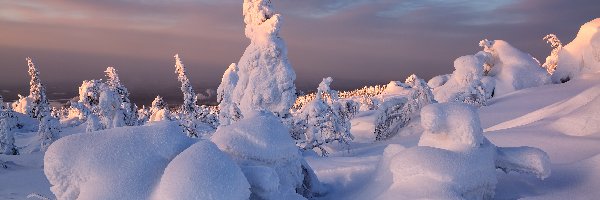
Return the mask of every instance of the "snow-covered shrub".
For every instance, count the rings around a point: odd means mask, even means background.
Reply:
[[[302,196],[296,191],[308,191],[303,194],[311,194],[318,191],[320,186],[315,178],[304,172],[303,159],[294,142],[290,136],[288,128],[281,122],[280,118],[268,111],[258,111],[253,113],[246,113],[243,119],[228,126],[222,126],[217,129],[211,139],[221,150],[229,154],[241,167],[251,186],[252,199],[302,199]],[[307,185],[307,183],[312,183],[312,185]]]
[[[287,49],[283,40],[279,35],[281,23],[281,15],[275,13],[270,0],[245,0],[243,6],[244,21],[246,25],[245,32],[246,37],[250,39],[251,43],[247,48],[237,64],[238,70],[237,74],[238,79],[231,97],[233,102],[238,105],[243,117],[249,112],[253,112],[256,110],[266,110],[274,113],[278,116],[284,118],[289,117],[289,111],[296,98],[296,89],[294,83],[296,76],[294,71],[287,58]]]
[[[119,95],[121,101],[119,106],[119,110],[123,113],[123,118],[122,120],[125,125],[129,126],[133,126],[137,125],[137,109],[135,109],[135,105],[131,103],[129,97],[129,93],[127,89],[121,82],[117,73],[116,69],[112,67],[108,67],[105,72],[108,79],[106,83],[108,85],[109,89]]]
[[[294,117],[294,121],[292,137],[298,140],[298,144],[302,149],[307,150],[318,149],[322,156],[327,156],[328,152],[322,145],[337,142],[346,145],[354,138],[350,133],[350,119],[353,115],[352,110],[356,110],[356,106],[351,104],[349,105],[345,102],[340,102],[338,98],[335,90],[330,89],[330,84],[334,80],[330,77],[324,79],[319,85],[316,98],[303,107]]]
[[[412,88],[413,91],[412,98],[417,106],[418,110],[429,104],[438,102],[435,99],[431,89],[425,81],[414,74],[413,74],[407,78],[405,82],[405,84]]]
[[[82,134],[75,134],[64,137],[52,144],[44,156],[44,172],[51,186],[50,190],[54,193],[59,200],[76,199],[149,199],[153,191],[169,162],[197,141],[181,134],[181,128],[174,122],[162,122],[146,126],[129,126]]]
[[[377,141],[384,140],[393,136],[397,133],[399,129],[405,126],[409,122],[412,112],[408,108],[407,104],[409,99],[405,97],[394,97],[392,98],[388,98],[379,106],[376,117],[374,134]]]
[[[244,200],[250,198],[250,185],[239,166],[226,154],[219,150],[217,146],[209,141],[201,140],[185,150],[175,157],[168,165],[164,171],[156,190],[151,199],[161,200],[170,199],[191,199],[222,200]]]
[[[521,173],[530,173],[542,179],[547,178],[550,174],[550,163],[547,154],[541,150],[530,147],[520,147],[498,148],[484,137],[477,112],[473,107],[460,103],[443,103],[429,105],[421,110],[421,125],[425,129],[417,147],[391,152],[395,155],[389,156],[388,168],[391,172],[393,179],[390,187],[378,197],[384,199],[390,198],[411,199],[489,199],[493,198],[496,184],[497,184],[496,169],[500,169],[506,172],[513,171]]]
[[[232,63],[225,72],[222,78],[222,80],[217,90],[217,100],[219,103],[219,119],[220,125],[226,126],[242,118],[240,109],[239,109],[237,104],[233,102],[232,95],[238,81],[238,68],[236,63]]]
[[[139,125],[143,125],[149,122],[151,114],[152,114],[149,108],[148,108],[143,105],[141,106],[143,107],[138,110],[138,123]]]
[[[433,91],[435,98],[438,102],[461,102],[476,106],[481,106],[485,105],[487,99],[486,94],[491,93],[490,91],[486,91],[486,87],[483,85],[482,81],[484,74],[483,62],[476,56],[470,55],[457,58],[454,62],[455,69],[450,78],[444,85],[435,88]]]
[[[545,69],[541,67],[539,62],[530,55],[519,50],[502,40],[482,40],[480,44],[484,49],[483,51],[476,54],[475,56],[479,58],[484,64],[484,71],[486,76],[494,77],[496,81],[494,93],[497,96],[503,95],[517,90],[544,85],[549,83],[550,79],[549,75]]]
[[[582,25],[575,39],[560,49],[558,53],[558,59],[556,71],[552,75],[552,82],[557,83],[565,82],[572,79],[578,78],[580,74],[592,73],[600,71],[600,17],[593,20]]]
[[[148,122],[154,122],[158,121],[171,120],[172,118],[167,104],[159,94],[153,101],[149,110],[149,117]]]
[[[561,50],[563,46],[562,43],[555,34],[548,34],[542,39],[544,40],[551,45],[552,49],[551,54],[546,58],[546,62],[541,66],[546,69],[549,74],[553,74],[557,67],[558,63],[558,55]]]
[[[0,154],[15,155],[19,154],[18,150],[15,145],[14,132],[15,131],[17,122],[12,110],[9,109],[3,101],[2,95],[0,98]]]

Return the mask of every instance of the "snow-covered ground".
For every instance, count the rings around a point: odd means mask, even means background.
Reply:
[[[540,148],[550,155],[552,175],[543,181],[533,176],[525,176],[497,171],[498,181],[495,193],[495,199],[515,199],[519,198],[542,199],[593,199],[600,195],[600,155],[600,130],[587,131],[585,136],[580,134],[582,127],[574,129],[569,126],[561,120],[575,115],[598,114],[600,94],[600,74],[589,74],[579,79],[562,84],[555,84],[521,90],[494,98],[488,105],[479,109],[482,126],[485,130],[484,135],[497,146],[508,147],[527,146]],[[352,133],[356,138],[348,149],[332,149],[329,157],[306,156],[306,159],[322,182],[326,184],[328,192],[322,199],[360,199],[367,196],[372,196],[373,190],[369,185],[377,173],[380,161],[386,147],[391,144],[396,144],[406,148],[415,147],[418,143],[421,130],[417,119],[412,122],[395,137],[383,142],[374,142],[373,127],[374,111],[362,112],[352,120]],[[22,199],[31,193],[38,193],[45,196],[54,197],[49,189],[50,185],[43,171],[43,153],[37,153],[12,156],[0,154],[0,160],[6,161],[7,169],[0,169],[0,195],[0,199]],[[35,138],[35,132],[16,134],[17,146],[24,146]],[[67,128],[61,133],[62,137],[84,131],[84,127]],[[147,126],[157,126],[155,123]]]

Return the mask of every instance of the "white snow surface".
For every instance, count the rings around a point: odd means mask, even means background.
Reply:
[[[166,168],[162,177],[152,198],[158,200],[167,200],[171,199],[175,200],[184,199],[229,200],[242,200],[250,198],[250,186],[246,178],[237,164],[227,155],[218,149],[218,147],[212,142],[203,140],[196,143],[175,157]]]

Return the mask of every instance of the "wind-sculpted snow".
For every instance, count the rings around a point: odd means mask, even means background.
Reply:
[[[469,106],[458,103],[443,103],[426,106],[421,112],[421,123],[425,131],[421,137],[418,146],[404,150],[393,145],[386,148],[380,168],[390,171],[393,178],[391,182],[378,177],[380,183],[390,183],[387,189],[378,195],[376,199],[489,199],[493,198],[497,182],[496,168],[501,169],[507,172],[512,171],[533,174],[540,178],[547,178],[550,173],[550,162],[546,153],[538,149],[530,147],[506,148],[498,148],[483,136],[476,110]]]
[[[162,177],[152,198],[158,200],[176,200],[191,199],[218,200],[240,200],[249,199],[250,195],[250,186],[239,166],[227,155],[218,149],[216,145],[209,141],[199,141],[175,157],[166,168]]]
[[[181,128],[176,123],[168,122],[156,123],[152,126],[126,127],[88,133],[83,133],[72,135],[62,138],[51,145],[44,157],[44,173],[52,185],[51,190],[59,200],[78,199],[148,199],[155,185],[159,180],[170,161],[196,141],[188,138],[181,132]]]
[[[581,26],[576,38],[571,42],[564,46],[558,53],[558,61],[556,70],[552,76],[552,81],[556,83],[564,82],[569,80],[578,78],[581,74],[592,73],[600,71],[600,18],[597,18]]]
[[[454,66],[455,70],[447,81],[442,85],[434,89],[435,100],[439,102],[462,102],[471,104],[477,106],[485,105],[487,99],[484,84],[483,86],[482,80],[484,73],[483,62],[475,56],[471,55],[468,55],[457,58],[454,62]],[[437,85],[436,80],[431,80],[433,85]]]

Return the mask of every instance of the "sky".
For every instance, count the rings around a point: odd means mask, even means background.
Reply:
[[[26,57],[33,57],[51,99],[63,99],[75,96],[83,80],[104,78],[105,67],[112,66],[119,70],[120,79],[130,91],[134,102],[147,105],[159,93],[167,102],[176,103],[182,98],[174,69],[174,54],[179,53],[187,69],[192,83],[198,93],[210,97],[220,82],[223,73],[230,64],[238,61],[250,41],[243,34],[242,0],[0,0],[0,95],[9,100],[14,100],[18,94],[28,94],[28,82]],[[552,49],[541,38],[549,33],[555,33],[565,44],[572,40],[582,24],[600,16],[600,1],[593,0],[384,0],[271,0],[277,12],[283,15],[282,35],[288,46],[288,57],[297,74],[296,85],[300,90],[313,90],[323,77],[334,77],[333,88],[343,90],[358,88],[365,85],[384,84],[394,80],[402,81],[412,73],[426,79],[437,75],[451,73],[453,60],[461,56],[475,53],[481,50],[477,43],[482,39],[501,39],[543,61]]]

